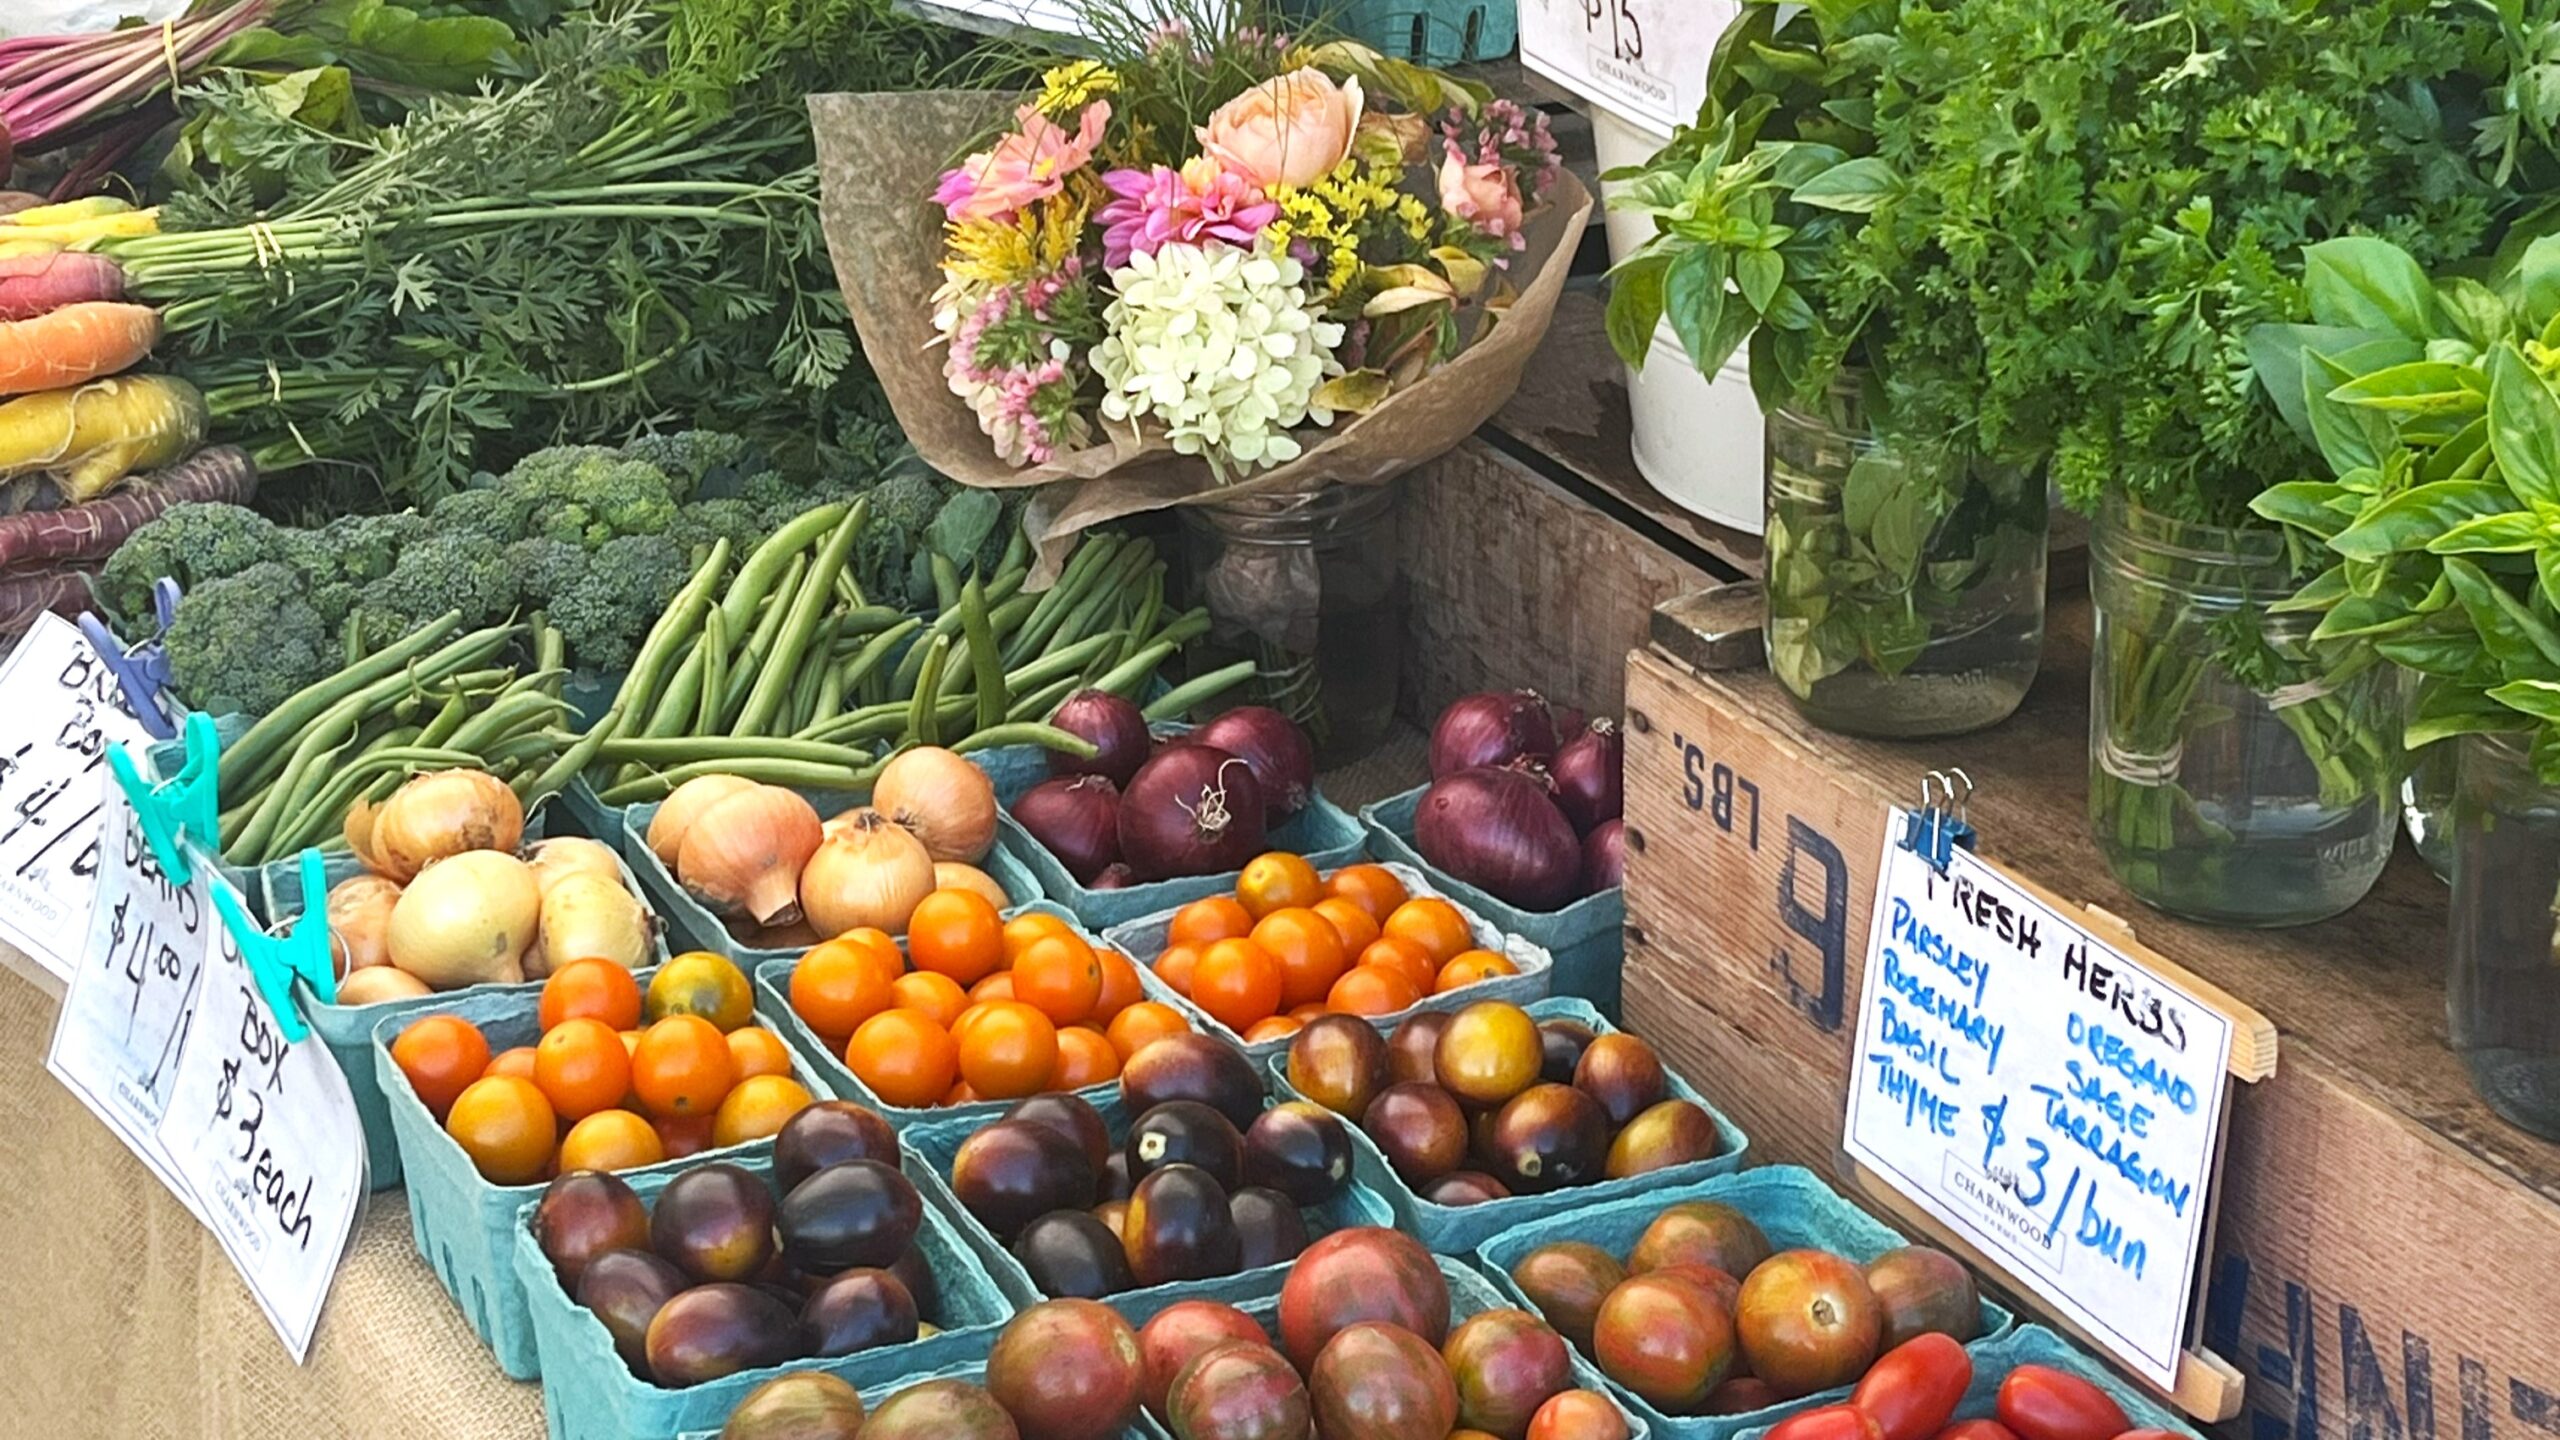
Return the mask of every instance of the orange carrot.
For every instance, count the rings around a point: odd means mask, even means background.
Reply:
[[[0,397],[75,386],[123,371],[147,356],[159,335],[159,316],[152,307],[119,302],[85,301],[60,307],[30,319],[0,322]]]

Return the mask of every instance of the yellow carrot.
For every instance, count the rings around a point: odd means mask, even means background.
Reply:
[[[57,241],[37,239],[22,239],[0,238],[0,260],[25,256],[55,254],[65,248]],[[5,237],[5,231],[0,231],[0,237]]]
[[[126,370],[146,357],[159,336],[159,315],[152,307],[122,302],[84,301],[62,306],[32,318],[0,322],[0,397],[71,387]]]
[[[104,493],[129,474],[172,463],[199,445],[207,425],[202,396],[187,382],[159,374],[115,377],[0,402],[0,482],[38,473],[52,476],[66,503],[81,504]]]
[[[105,216],[130,213],[136,208],[129,202],[112,196],[95,196],[75,200],[31,207],[0,218],[0,224],[17,225],[42,225],[94,219]]]
[[[0,239],[46,239],[68,246],[77,246],[107,239],[157,234],[157,212],[155,208],[112,213],[45,224],[10,224],[0,221]]]

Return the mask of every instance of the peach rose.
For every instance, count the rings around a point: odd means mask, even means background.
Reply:
[[[1197,133],[1205,153],[1226,171],[1266,190],[1278,186],[1302,187],[1318,181],[1341,165],[1350,152],[1366,102],[1356,78],[1338,84],[1318,70],[1303,67],[1247,90],[1220,107]]]
[[[1526,246],[1521,230],[1525,207],[1514,176],[1508,166],[1496,164],[1467,164],[1458,153],[1448,153],[1437,176],[1441,203],[1447,212],[1495,238],[1507,240],[1515,251]]]

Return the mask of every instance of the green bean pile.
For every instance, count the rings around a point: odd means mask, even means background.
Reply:
[[[220,770],[224,804],[219,826],[222,855],[233,864],[256,865],[281,860],[311,846],[337,847],[348,808],[358,800],[381,801],[414,773],[453,768],[482,769],[507,782],[527,805],[552,790],[542,780],[575,737],[560,729],[571,713],[560,692],[567,672],[561,635],[538,621],[460,633],[461,616],[454,611],[279,705],[222,752]],[[530,667],[511,661],[530,646]]]
[[[712,773],[810,789],[866,789],[895,750],[920,743],[968,751],[1021,743],[1090,754],[1088,743],[1042,722],[1067,695],[1092,687],[1135,698],[1149,687],[1160,667],[1210,623],[1204,609],[1169,614],[1164,598],[1165,565],[1146,540],[1096,535],[1078,549],[1054,588],[1028,593],[1030,543],[1018,532],[992,576],[966,575],[938,553],[930,561],[941,612],[930,618],[867,602],[847,565],[867,507],[860,501],[811,510],[770,537],[732,571],[726,543],[716,546],[648,635],[609,711],[536,784],[551,789],[584,772],[608,806],[657,800],[687,780]],[[1159,701],[1193,705],[1250,677],[1249,663],[1202,677]]]

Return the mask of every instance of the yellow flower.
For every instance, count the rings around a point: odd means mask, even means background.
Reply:
[[[948,252],[941,268],[953,284],[1012,285],[1057,270],[1080,248],[1093,200],[1087,187],[1071,184],[1067,190],[1022,210],[1011,220],[994,219],[953,223],[946,227]]]
[[[1055,118],[1079,110],[1095,98],[1118,91],[1119,83],[1116,73],[1096,60],[1082,60],[1052,68],[1043,74],[1040,92],[1034,104],[1043,113]]]
[[[1311,269],[1333,297],[1344,293],[1361,272],[1363,239],[1387,225],[1417,245],[1428,241],[1430,213],[1420,201],[1396,188],[1400,172],[1391,167],[1365,163],[1354,158],[1305,188],[1281,186],[1269,192],[1282,212],[1267,233],[1278,243],[1302,242],[1317,255]]]

